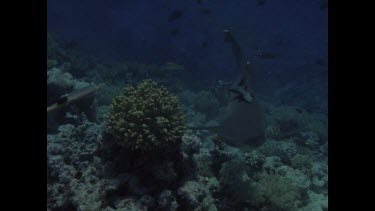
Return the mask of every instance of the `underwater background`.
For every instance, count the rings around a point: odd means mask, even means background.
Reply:
[[[105,1],[91,0],[47,0],[47,210],[211,210],[300,210],[311,211],[328,210],[328,4],[328,0],[286,0],[282,1],[262,0],[197,0],[183,1],[161,0],[109,0]],[[238,64],[238,58],[224,30],[229,30],[251,64],[249,92],[255,101],[247,102],[243,93],[232,90],[242,69]],[[248,139],[234,138],[233,130],[241,136],[252,137],[256,132],[262,135],[261,143]],[[256,102],[259,107],[250,107]]]

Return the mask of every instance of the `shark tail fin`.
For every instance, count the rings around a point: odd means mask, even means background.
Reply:
[[[225,36],[225,41],[230,43],[232,48],[233,53],[235,57],[237,65],[239,66],[242,73],[246,71],[249,67],[249,63],[246,58],[240,46],[232,34],[229,30],[224,30]]]

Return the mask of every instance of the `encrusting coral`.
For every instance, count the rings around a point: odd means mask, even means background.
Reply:
[[[149,80],[144,80],[136,88],[129,86],[124,89],[123,95],[115,98],[110,107],[109,115],[107,119],[107,132],[114,136],[118,144],[131,150],[147,151],[151,151],[168,147],[179,145],[182,137],[185,131],[185,117],[177,97],[169,93],[167,89],[158,85],[155,81]]]

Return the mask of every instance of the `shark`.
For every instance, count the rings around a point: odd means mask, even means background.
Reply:
[[[106,84],[102,83],[98,85],[92,84],[89,86],[76,90],[71,93],[60,96],[56,101],[57,102],[47,107],[47,114],[67,106],[89,96],[90,96],[95,93],[103,87]]]
[[[251,87],[250,79],[252,74],[252,66],[249,60],[247,60],[240,46],[232,34],[229,30],[224,30],[225,37],[225,41],[230,44],[238,67],[240,72],[229,88],[230,98],[228,105],[226,106],[223,120],[217,125],[213,125],[202,129],[208,129],[217,133],[221,139],[229,145],[241,147],[244,146],[258,146],[264,143],[266,131],[266,124],[264,111],[253,91]]]

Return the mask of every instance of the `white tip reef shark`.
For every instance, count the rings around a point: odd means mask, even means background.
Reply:
[[[229,89],[231,97],[225,112],[223,121],[217,125],[204,128],[195,127],[190,129],[210,129],[214,131],[228,144],[234,146],[258,146],[265,142],[265,130],[266,126],[264,112],[253,92],[250,88],[250,76],[252,68],[250,63],[246,58],[241,48],[229,30],[224,30],[225,37],[225,41],[230,44],[238,66],[239,66],[240,72],[238,76],[234,81]]]

